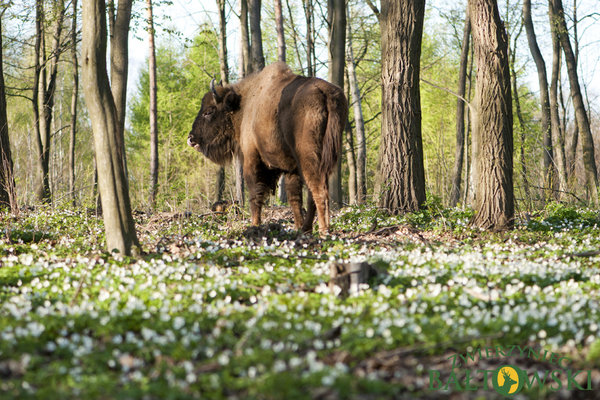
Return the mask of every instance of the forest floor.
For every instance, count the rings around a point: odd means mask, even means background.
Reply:
[[[600,216],[597,211],[552,204],[537,213],[521,215],[513,231],[501,233],[479,232],[468,227],[469,210],[434,208],[400,217],[388,216],[373,207],[344,208],[333,217],[332,236],[325,239],[298,234],[293,228],[290,210],[279,206],[266,209],[261,228],[247,228],[248,216],[234,214],[136,213],[137,232],[145,253],[136,259],[105,253],[102,220],[89,212],[66,210],[35,210],[15,216],[0,215],[0,399],[95,399],[222,399],[289,399],[500,398],[517,393],[517,398],[600,398]],[[371,272],[367,283],[349,287],[331,273],[352,264],[363,263]]]

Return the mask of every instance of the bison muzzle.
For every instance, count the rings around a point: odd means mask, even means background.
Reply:
[[[249,192],[252,225],[260,225],[262,208],[265,196],[275,189],[279,176],[285,173],[288,201],[293,211],[296,229],[311,233],[316,208],[319,225],[319,233],[324,236],[329,230],[329,207],[328,178],[337,162],[341,145],[342,132],[347,121],[348,105],[343,92],[339,87],[318,78],[300,76],[293,73],[285,63],[279,62],[266,67],[261,71],[230,85],[215,85],[212,81],[210,91],[203,96],[201,106],[188,137],[188,144],[216,163],[222,165],[227,163],[235,156],[240,156],[243,161],[243,169]],[[302,187],[305,182],[309,190],[307,214],[302,213]]]

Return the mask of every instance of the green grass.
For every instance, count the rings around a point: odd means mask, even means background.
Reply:
[[[470,210],[444,209],[432,202],[425,211],[400,217],[391,217],[371,206],[343,209],[333,219],[333,236],[324,240],[297,235],[290,222],[271,226],[264,237],[246,228],[247,221],[232,214],[223,216],[168,216],[150,219],[142,214],[136,223],[145,254],[136,260],[104,254],[102,221],[89,214],[70,211],[38,211],[15,218],[2,216],[0,259],[0,399],[42,398],[93,399],[165,398],[233,398],[244,399],[381,398],[449,395],[428,390],[428,372],[451,354],[479,346],[527,345],[569,355],[576,368],[599,368],[600,256],[588,252],[600,249],[599,212],[554,204],[518,223],[512,232],[490,234],[469,229]],[[328,288],[330,264],[351,261],[368,261],[381,272],[368,286],[343,298],[333,295]],[[488,397],[494,394],[491,387],[464,396]],[[382,362],[399,350],[404,356]],[[534,390],[525,395],[534,398],[540,394]]]

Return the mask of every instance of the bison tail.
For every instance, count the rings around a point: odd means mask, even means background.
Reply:
[[[321,156],[320,171],[322,175],[326,178],[330,175],[337,163],[342,141],[342,137],[343,131],[347,122],[348,112],[348,105],[344,94],[339,88],[335,87],[335,90],[328,90],[326,93],[326,101],[328,117],[325,134],[323,140],[323,147]]]

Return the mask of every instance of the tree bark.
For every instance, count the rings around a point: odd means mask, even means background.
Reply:
[[[242,61],[239,66],[243,66],[243,72],[240,76],[244,77],[252,73],[252,63],[250,51],[250,36],[248,26],[248,0],[240,0],[240,31],[241,47]]]
[[[476,84],[474,126],[473,136],[477,138],[476,143],[477,148],[476,175],[475,214],[471,224],[477,228],[496,231],[511,228],[514,223],[513,166],[513,123],[507,35],[499,14],[496,0],[468,0],[476,62],[478,66]]]
[[[398,1],[382,0],[380,14],[382,57],[382,136],[380,148],[380,184],[379,205],[395,214],[418,210],[426,200],[421,125],[420,86],[420,58],[425,4],[425,0],[404,0]]]
[[[553,154],[555,155],[558,178],[558,191],[554,192],[557,200],[561,199],[561,193],[567,189],[567,160],[565,154],[565,137],[561,128],[561,122],[559,113],[558,88],[560,77],[561,51],[560,44],[556,31],[553,27],[551,14],[550,17],[552,44],[553,48],[552,69],[550,82],[549,101],[551,124],[550,123],[552,139],[554,149]]]
[[[314,9],[312,0],[303,0],[303,5],[306,23],[306,47],[307,69],[307,76],[315,76],[314,59],[314,37],[313,14],[313,9]]]
[[[455,160],[452,185],[450,197],[450,206],[455,207],[458,203],[460,197],[462,170],[464,161],[465,147],[465,102],[461,99],[457,97],[456,116],[456,139]],[[471,28],[469,15],[467,10],[465,18],[463,33],[463,38],[461,48],[461,56],[460,60],[458,89],[457,94],[462,97],[465,98],[469,50],[470,48],[470,42]]]
[[[229,71],[227,49],[226,16],[225,8],[226,0],[217,0],[217,4],[219,13],[219,36],[218,34],[219,45],[220,80],[223,84],[227,84],[229,81]],[[220,165],[217,171],[216,186],[216,201],[218,202],[223,200],[223,196],[225,185],[225,168]]]
[[[78,112],[77,108],[77,104],[79,93],[79,78],[77,50],[77,0],[72,0],[72,11],[71,42],[71,55],[73,72],[72,74],[73,84],[71,102],[71,123],[70,130],[69,153],[69,190],[73,206],[76,206],[77,196],[75,190],[75,153],[77,117]]]
[[[354,205],[358,204],[357,184],[356,157],[353,133],[349,122],[346,126],[346,150],[348,169],[348,190],[349,204]]]
[[[348,84],[350,89],[354,114],[354,122],[356,133],[356,200],[358,204],[363,204],[366,200],[367,193],[366,174],[366,150],[365,127],[359,86],[357,80],[355,68],[355,62],[352,44],[352,34],[351,25],[349,22],[349,11],[346,16],[348,20],[347,27],[347,56]]]
[[[284,22],[282,12],[282,7],[281,0],[274,0],[274,8],[276,29],[277,37],[277,41],[278,61],[286,62],[286,48],[284,32]],[[287,192],[285,186],[285,176],[281,175],[278,182],[278,191],[277,195],[280,202],[283,204],[287,203]]]
[[[344,89],[344,79],[345,57],[346,45],[345,41],[346,27],[346,5],[345,0],[328,0],[328,15],[327,15],[329,30],[328,50],[329,54],[329,64],[328,81]],[[341,166],[342,158],[340,154],[338,158],[337,168],[334,168],[332,173],[329,178],[329,193],[332,205],[332,208],[341,208],[343,205],[341,180]]]
[[[126,102],[128,71],[128,38],[131,16],[132,0],[119,0],[116,13],[112,12],[110,25],[111,29],[110,34],[110,85],[116,108],[118,126],[119,140],[124,147],[124,132],[126,109]],[[125,162],[125,171],[127,168]]]
[[[515,68],[516,56],[516,45],[523,26],[521,26],[521,31],[514,37],[512,49],[509,46],[510,69],[511,75],[512,91],[514,98],[515,108],[519,124],[520,144],[520,159],[522,183],[525,196],[526,205],[532,206],[532,200],[529,185],[526,160],[525,155],[525,122],[522,113],[519,93],[518,88],[517,76]]]
[[[265,65],[265,61],[263,53],[262,34],[260,23],[261,19],[261,0],[248,0],[250,23],[251,45],[250,52],[251,50],[252,68],[254,73],[263,69]]]
[[[598,180],[593,139],[588,116],[583,100],[581,92],[575,58],[568,34],[562,2],[562,0],[550,0],[550,6],[551,22],[560,42],[565,58],[571,91],[571,96],[575,112],[575,116],[579,130],[581,138],[583,153],[583,159],[585,170],[586,183],[591,201],[594,206],[598,206]]]
[[[543,155],[544,187],[551,188],[554,180],[555,174],[552,134],[549,93],[548,88],[548,81],[545,62],[538,45],[532,18],[531,13],[531,0],[523,0],[523,21],[525,26],[529,47],[536,66],[540,91],[540,97],[542,116],[541,122],[544,144]]]
[[[8,122],[6,108],[6,102],[5,85],[3,71],[3,55],[2,32],[2,18],[6,9],[4,5],[0,12],[0,211],[5,207],[10,208],[15,213],[17,209],[12,157],[9,138]]]
[[[106,50],[107,45],[106,30],[106,13],[104,0],[83,2],[82,17],[82,50],[83,56],[82,73],[84,94],[92,125],[96,160],[98,173],[98,188],[101,198],[108,251],[116,250],[127,256],[138,251],[139,245],[131,212],[128,183],[125,171],[125,151],[122,140],[117,111],[109,82],[106,66]],[[129,26],[129,21],[118,20],[114,28],[122,31],[123,26],[117,26],[120,22]],[[119,43],[119,48],[127,48],[127,44]],[[127,35],[120,35],[120,39],[127,41]],[[118,80],[119,76],[112,77]]]
[[[150,140],[150,183],[149,204],[151,209],[155,209],[158,184],[158,170],[159,166],[158,143],[157,103],[157,88],[155,40],[155,35],[153,19],[152,0],[147,0],[148,35],[149,53],[148,65],[149,69],[149,118]]]

